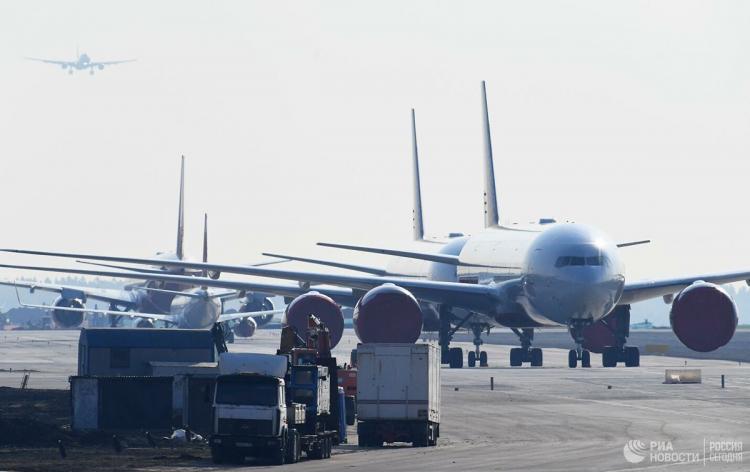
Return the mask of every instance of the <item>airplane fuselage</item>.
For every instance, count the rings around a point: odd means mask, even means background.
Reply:
[[[625,281],[624,266],[620,259],[616,245],[597,229],[578,224],[543,225],[541,231],[530,231],[500,228],[489,228],[476,235],[450,239],[439,251],[444,254],[457,255],[466,265],[458,266],[435,262],[427,263],[426,270],[423,261],[415,261],[414,272],[425,272],[428,279],[438,281],[491,284],[500,283],[519,278],[518,309],[510,313],[489,307],[480,313],[472,313],[472,322],[495,326],[519,327],[565,326],[574,322],[589,323],[601,319],[612,311],[621,297]],[[453,314],[458,322],[471,313],[465,310],[453,310]],[[405,259],[388,264],[403,270]]]

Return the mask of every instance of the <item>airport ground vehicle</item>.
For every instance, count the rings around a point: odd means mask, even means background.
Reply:
[[[338,430],[328,428],[327,417],[332,415],[330,390],[332,383],[327,366],[290,364],[288,356],[261,354],[234,354],[226,353],[221,355],[219,363],[221,374],[218,378],[214,400],[214,433],[210,439],[211,454],[214,463],[241,462],[247,456],[268,458],[275,464],[293,463],[298,461],[303,450],[309,458],[322,459],[330,457],[332,446],[338,443]]]
[[[434,344],[386,343],[358,344],[357,410],[359,445],[365,447],[380,447],[383,443],[410,442],[415,446],[435,446],[439,435],[440,413],[440,355],[438,347]]]

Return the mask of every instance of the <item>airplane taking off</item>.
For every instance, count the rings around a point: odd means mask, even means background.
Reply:
[[[121,290],[11,281],[0,281],[0,285],[28,288],[32,293],[37,290],[55,292],[60,294],[52,305],[39,305],[21,304],[28,307],[51,310],[55,327],[72,328],[82,325],[85,314],[97,313],[110,316],[112,325],[116,326],[122,317],[139,318],[138,327],[153,327],[155,321],[161,321],[169,325],[192,329],[210,328],[216,322],[240,321],[233,327],[236,335],[250,337],[258,326],[266,324],[277,314],[284,310],[276,310],[267,295],[256,293],[239,294],[236,290],[213,293],[190,280],[185,283],[175,283],[152,281],[128,286]],[[103,264],[94,264],[114,268],[132,270],[147,274],[167,274],[215,276],[206,271],[190,271],[170,265],[175,261],[184,261],[184,155],[181,160],[176,248],[174,252],[159,252],[150,269]],[[222,314],[223,301],[245,297],[239,311],[232,314]],[[89,309],[84,306],[88,299],[104,301],[110,304],[109,309]],[[207,216],[204,216],[203,263],[207,262],[208,248]],[[274,261],[258,265],[278,262]]]
[[[485,230],[476,235],[453,238],[433,253],[403,251],[381,248],[361,247],[357,249],[430,262],[427,279],[371,274],[360,276],[274,269],[236,265],[175,261],[174,266],[186,269],[232,273],[298,281],[300,287],[311,284],[329,284],[350,290],[321,292],[333,297],[338,293],[342,299],[357,300],[354,313],[354,327],[362,342],[412,342],[419,338],[423,325],[423,315],[418,301],[432,304],[439,314],[439,336],[443,361],[456,368],[464,365],[461,348],[449,348],[455,329],[472,325],[512,328],[520,338],[521,346],[510,351],[510,364],[516,366],[526,363],[540,367],[543,363],[541,349],[531,347],[535,328],[567,327],[575,344],[568,357],[569,367],[591,366],[590,352],[601,352],[604,367],[613,367],[621,362],[628,366],[639,366],[640,354],[637,347],[627,345],[631,303],[659,297],[672,304],[670,318],[673,331],[685,346],[695,351],[708,352],[725,345],[733,337],[738,321],[737,310],[732,298],[718,285],[750,280],[750,270],[631,282],[627,281],[619,250],[645,241],[616,243],[594,227],[571,223],[551,223],[528,229],[504,226],[499,223],[486,92],[482,82],[484,151],[484,204]],[[140,279],[152,277],[174,283],[184,283],[187,277],[14,265],[0,265],[4,267]],[[5,249],[10,252],[136,264],[154,264],[150,259]],[[202,285],[238,289],[261,286],[252,282],[221,281],[203,277],[193,281]],[[469,352],[469,365],[487,365],[486,354],[481,351]],[[291,287],[261,285],[271,293],[282,294]],[[355,249],[348,245],[335,245],[342,248]]]
[[[84,70],[88,69],[90,74],[94,74],[95,69],[102,70],[107,66],[121,64],[135,61],[137,59],[132,59],[112,61],[92,61],[90,57],[85,53],[80,54],[76,53],[77,59],[70,61],[65,61],[28,57],[26,59],[60,66],[63,70],[67,69],[69,74],[73,74],[74,70],[84,71]]]

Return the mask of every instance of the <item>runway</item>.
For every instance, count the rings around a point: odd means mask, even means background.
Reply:
[[[441,437],[437,448],[415,448],[400,446],[363,450],[356,447],[356,435],[350,434],[351,443],[338,449],[330,461],[309,461],[272,469],[310,471],[354,469],[401,471],[471,470],[600,471],[637,470],[747,470],[750,466],[750,455],[741,451],[739,457],[744,463],[702,463],[704,442],[728,440],[750,445],[750,366],[736,362],[648,356],[642,356],[640,368],[614,368],[568,369],[566,349],[544,349],[545,368],[511,368],[507,366],[509,346],[487,344],[491,367],[456,370],[443,368]],[[29,388],[67,388],[67,376],[75,374],[77,331],[3,332],[0,345],[0,385],[18,387],[21,380],[19,369],[32,369]],[[630,440],[641,440],[649,450],[652,440],[685,457],[690,454],[699,461],[688,464],[665,461],[666,455],[651,457],[650,449],[639,463],[629,463],[622,450]],[[254,338],[239,341],[229,346],[232,351],[275,352],[279,331],[259,330]],[[694,385],[664,385],[664,369],[684,366],[702,369],[703,383]],[[348,360],[349,352],[356,344],[356,337],[348,330],[334,354]],[[178,470],[215,470],[207,460],[198,466]],[[233,470],[265,468],[250,464]],[[593,366],[601,365],[598,354],[592,360]],[[726,378],[726,388],[721,388],[721,374]],[[490,377],[494,379],[494,390],[490,390]]]

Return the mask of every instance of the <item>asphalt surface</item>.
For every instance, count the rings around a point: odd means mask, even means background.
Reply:
[[[414,448],[404,445],[365,450],[356,447],[356,435],[350,430],[350,444],[337,448],[332,459],[323,461],[306,461],[272,470],[342,470],[346,469],[404,471],[468,470],[597,471],[637,470],[750,470],[750,422],[750,365],[737,362],[642,355],[640,368],[614,368],[568,369],[567,350],[549,348],[544,350],[545,368],[507,368],[510,346],[487,344],[483,347],[489,354],[490,368],[442,369],[442,406],[441,437],[436,448]],[[75,374],[77,333],[72,331],[0,333],[0,385],[19,387],[23,374],[19,369],[31,369],[29,388],[67,388],[67,376]],[[279,331],[260,329],[255,338],[237,341],[229,349],[240,352],[275,352]],[[701,368],[703,383],[684,385],[664,383],[665,368]],[[739,455],[720,457],[734,462],[711,462],[708,454],[711,444],[721,440],[742,443]],[[334,354],[348,360],[349,351],[356,346],[356,338],[349,330]],[[646,452],[628,456],[641,462],[629,463],[623,451],[629,441],[642,441]],[[206,461],[194,466],[168,470],[221,470]],[[251,462],[235,470],[266,468]],[[593,356],[592,365],[600,365],[599,356]],[[726,379],[726,388],[721,388],[721,374]],[[490,390],[490,378],[494,378],[494,390]]]

